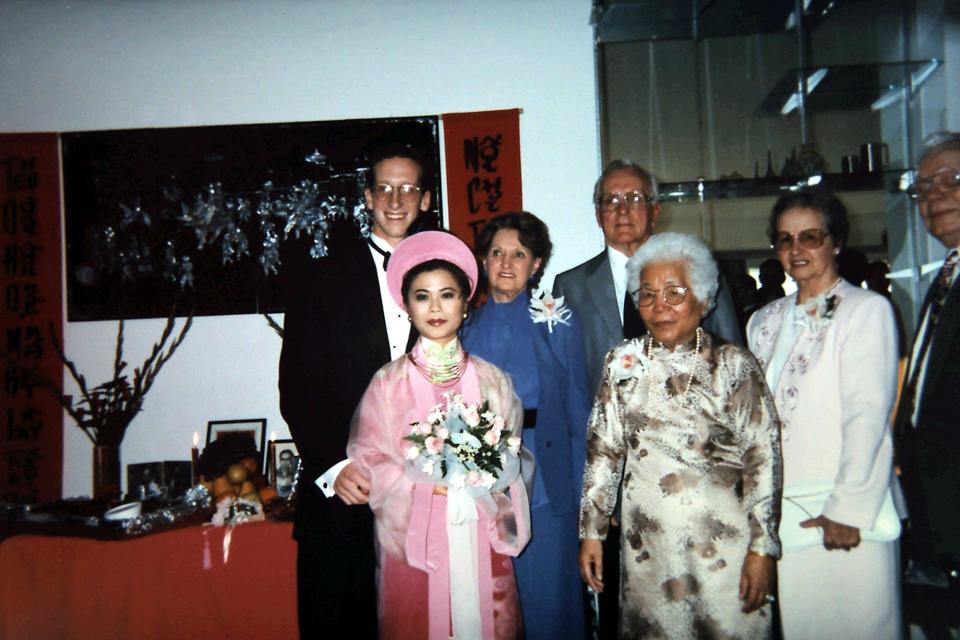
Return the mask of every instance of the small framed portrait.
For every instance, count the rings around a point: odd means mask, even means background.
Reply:
[[[163,462],[163,482],[167,492],[167,497],[173,499],[179,498],[183,496],[188,488],[193,485],[192,471],[192,464],[189,460],[179,461],[172,461],[168,460]]]
[[[209,421],[206,442],[208,444],[225,437],[232,437],[248,436],[252,439],[257,451],[257,459],[262,470],[264,466],[266,423],[266,419],[238,419],[236,420],[227,420]]]
[[[127,489],[129,498],[135,500],[162,499],[167,498],[167,489],[163,480],[163,462],[155,462],[127,464]]]
[[[285,498],[290,496],[294,491],[300,462],[297,446],[293,440],[276,440],[270,442],[269,452],[270,458],[268,462],[268,480],[276,489],[279,497]]]

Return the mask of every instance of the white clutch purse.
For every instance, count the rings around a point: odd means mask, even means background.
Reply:
[[[800,528],[799,523],[822,514],[826,502],[834,488],[833,482],[803,482],[785,486],[783,490],[779,535],[784,552],[823,544],[823,537],[821,528]],[[896,540],[901,534],[901,523],[890,490],[888,489],[872,529],[868,530],[860,529],[861,540],[884,542]]]

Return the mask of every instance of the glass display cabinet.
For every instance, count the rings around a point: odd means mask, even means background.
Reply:
[[[659,178],[663,213],[657,229],[689,232],[702,236],[723,261],[751,269],[772,255],[766,235],[768,211],[779,193],[820,183],[839,193],[851,213],[850,246],[891,265],[896,300],[909,328],[926,285],[922,269],[943,255],[927,242],[913,202],[907,193],[920,140],[942,115],[944,107],[943,34],[936,18],[944,3],[928,3],[921,12],[915,2],[863,0],[692,0],[688,2],[661,2],[657,0],[595,0],[593,10],[603,163],[626,156],[649,168]]]

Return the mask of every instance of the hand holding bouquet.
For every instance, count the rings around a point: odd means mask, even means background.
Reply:
[[[421,480],[430,481],[455,489],[465,489],[471,494],[477,496],[495,491],[503,491],[519,472],[519,453],[522,440],[505,427],[504,418],[491,412],[487,400],[477,404],[469,404],[458,394],[444,394],[446,405],[435,405],[425,419],[411,424],[411,433],[403,438],[411,443],[404,452],[415,476]]]

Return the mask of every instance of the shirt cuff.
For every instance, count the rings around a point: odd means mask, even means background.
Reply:
[[[333,486],[336,479],[340,473],[351,461],[348,457],[334,465],[318,478],[315,481],[316,484],[327,498],[333,497],[335,493]]]

